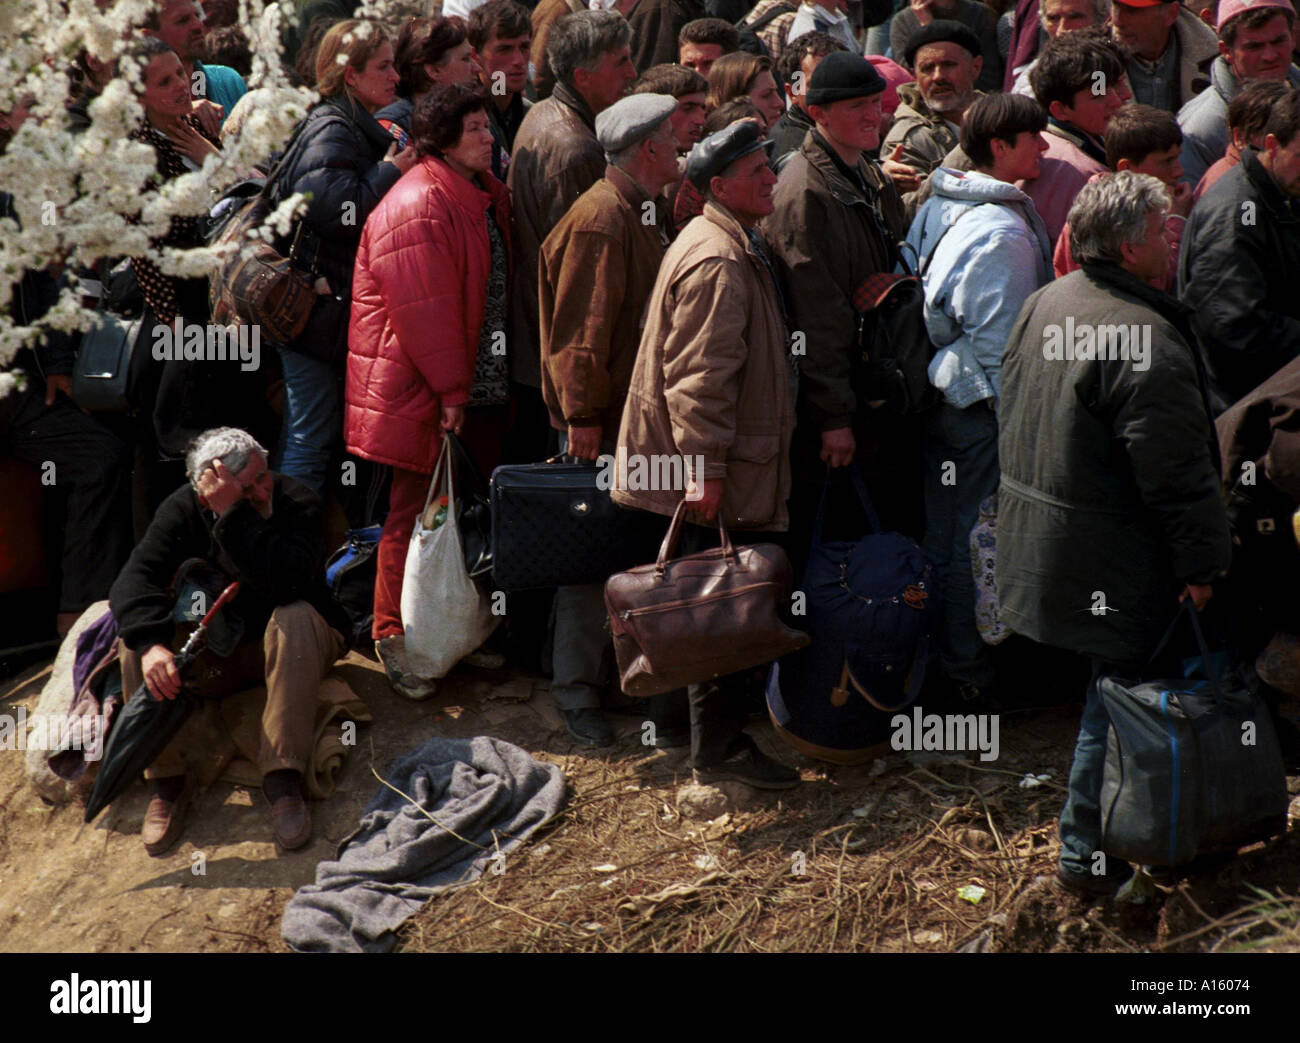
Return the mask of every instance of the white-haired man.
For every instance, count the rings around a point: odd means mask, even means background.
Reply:
[[[1000,620],[1035,641],[1090,656],[1093,669],[1070,773],[1067,803],[1060,816],[1059,882],[1072,893],[1109,895],[1132,871],[1101,858],[1100,790],[1108,721],[1097,682],[1106,675],[1139,676],[1181,600],[1190,597],[1198,610],[1211,598],[1211,585],[1229,567],[1232,545],[1220,487],[1204,371],[1184,310],[1152,284],[1167,271],[1169,247],[1162,227],[1171,202],[1165,186],[1149,175],[1124,172],[1090,181],[1078,194],[1068,216],[1072,254],[1083,267],[1049,283],[1026,301],[1007,343],[1002,362],[999,449],[1002,473],[998,504],[997,582]]]
[[[110,589],[110,604],[123,643],[122,662],[124,690],[129,693],[145,683],[155,699],[175,699],[185,681],[176,670],[173,651],[183,637],[174,625],[175,579],[182,564],[198,557],[223,577],[222,583],[237,580],[241,588],[231,607],[243,624],[243,639],[222,662],[205,652],[195,664],[195,686],[203,696],[221,696],[264,682],[268,691],[257,760],[271,812],[274,836],[285,851],[301,847],[310,839],[310,818],[302,791],[302,777],[311,756],[316,703],[322,678],[345,651],[346,622],[325,589],[321,567],[321,500],[309,487],[269,470],[266,451],[247,431],[218,427],[196,437],[186,456],[188,483],[163,501],[150,526]],[[184,729],[146,772],[154,787],[141,834],[150,855],[162,855],[179,838],[190,789],[185,763],[194,741]]]

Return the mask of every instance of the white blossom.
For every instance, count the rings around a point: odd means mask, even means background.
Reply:
[[[294,127],[318,99],[314,91],[291,87],[282,63],[280,35],[284,25],[298,22],[293,0],[240,0],[240,23],[254,55],[249,84],[258,97],[239,130],[224,137],[222,153],[206,158],[203,169],[158,185],[155,150],[128,137],[144,117],[137,96],[143,70],[131,60],[118,60],[116,76],[88,108],[90,127],[75,135],[68,130],[64,114],[69,91],[67,66],[83,48],[102,63],[122,56],[132,45],[157,0],[117,0],[102,12],[93,0],[0,0],[0,112],[30,97],[31,116],[0,156],[0,191],[11,193],[21,229],[11,220],[0,220],[0,396],[15,385],[14,375],[2,370],[22,347],[32,345],[45,329],[85,330],[94,319],[71,284],[37,327],[16,327],[7,313],[14,283],[24,270],[89,265],[106,258],[137,256],[153,260],[164,273],[180,277],[207,276],[219,260],[220,252],[204,245],[191,250],[153,249],[149,240],[165,237],[172,217],[204,215],[223,192],[284,147]],[[278,206],[269,223],[279,235],[287,234],[303,197],[295,195]],[[367,14],[387,5],[362,4]]]

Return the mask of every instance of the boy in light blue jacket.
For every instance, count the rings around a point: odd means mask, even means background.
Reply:
[[[993,668],[975,624],[969,537],[982,501],[996,492],[999,479],[996,412],[1002,353],[1024,301],[1052,278],[1051,242],[1031,200],[1012,183],[1038,176],[1047,116],[1035,100],[1016,95],[991,94],[978,98],[964,116],[960,145],[976,167],[967,173],[939,167],[931,179],[933,194],[919,210],[906,239],[922,263],[926,329],[938,350],[927,372],[944,399],[927,417],[925,456],[926,551],[935,563],[945,609],[940,664],[966,700],[989,696],[994,684]]]

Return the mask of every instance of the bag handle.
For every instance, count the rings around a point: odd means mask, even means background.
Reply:
[[[866,516],[871,533],[880,533],[883,529],[858,466],[852,463],[847,466],[851,484],[855,491]],[[831,485],[833,469],[828,468],[820,499],[813,532],[812,545],[817,547],[822,541],[823,520],[827,496]]]
[[[444,437],[439,455],[435,465],[424,507],[419,516],[421,523],[427,513],[436,493],[440,493],[445,485],[448,500],[448,517],[454,517],[456,501],[455,494],[455,469],[451,463],[450,457],[451,449],[447,437]]]
[[[1148,665],[1154,662],[1165,649],[1185,614],[1189,617],[1200,655],[1206,671],[1207,678],[1216,697],[1216,708],[1222,711],[1222,703],[1226,697],[1219,683],[1223,673],[1221,670],[1217,676],[1210,676],[1211,655],[1206,641],[1193,600],[1189,597],[1181,603],[1173,619],[1164,633],[1148,661]]]
[[[452,432],[444,432],[444,440],[450,442],[452,452],[456,457],[456,469],[459,475],[468,478],[471,485],[478,490],[483,490],[486,486],[476,465],[459,437]]]
[[[689,501],[684,498],[676,508],[669,528],[661,545],[656,562],[656,575],[661,578],[665,575],[668,560],[675,557]],[[717,517],[717,521],[722,549],[725,557],[731,560],[733,564],[739,565],[739,560],[724,522],[720,506]]]

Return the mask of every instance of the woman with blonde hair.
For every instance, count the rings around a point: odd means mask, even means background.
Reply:
[[[345,359],[354,262],[364,222],[386,192],[417,162],[414,147],[401,149],[373,115],[394,101],[398,81],[392,45],[378,22],[350,18],[332,26],[322,40],[316,56],[316,86],[323,98],[298,128],[272,192],[273,203],[298,192],[310,194],[306,210],[280,245],[288,255],[296,237],[295,264],[314,273],[318,296],[304,331],[292,342],[281,346],[285,393],[285,411],[276,468],[323,494],[331,460],[341,447],[343,363]]]
[[[746,98],[760,111],[765,124],[765,129],[770,130],[785,110],[785,104],[773,74],[773,63],[769,58],[742,52],[735,52],[723,56],[715,61],[709,72],[706,106],[710,111],[738,98]]]

